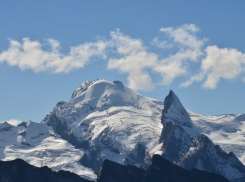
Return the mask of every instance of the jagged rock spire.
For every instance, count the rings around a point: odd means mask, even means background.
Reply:
[[[168,96],[167,95],[164,101],[164,108],[162,112],[162,115],[161,120],[163,124],[167,122],[172,122],[180,125],[189,127],[193,127],[193,124],[189,115],[186,110],[181,103],[179,99],[176,95],[171,89]]]

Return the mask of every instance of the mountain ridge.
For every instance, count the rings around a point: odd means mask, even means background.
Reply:
[[[100,168],[97,178],[96,182],[154,182],[163,181],[167,182],[197,182],[195,181],[204,182],[229,182],[225,178],[221,176],[214,173],[210,173],[202,171],[196,169],[192,169],[189,171],[178,166],[170,162],[163,158],[159,155],[155,155],[152,157],[151,164],[147,171],[144,170],[135,166],[127,165],[122,165],[114,162],[107,159],[104,160]],[[21,159],[17,159],[10,161],[0,161],[0,181],[5,182],[31,182],[35,181],[42,182],[49,182],[53,181],[58,182],[91,182],[91,181],[81,178],[77,175],[73,173],[66,171],[61,170],[57,172],[53,171],[46,166],[40,167],[36,167],[29,164]]]
[[[180,167],[163,158],[159,155],[156,154],[152,156],[150,167],[145,171],[142,169],[134,166],[128,165],[121,165],[107,159],[103,162],[97,177],[97,182],[116,182],[114,181],[121,182],[163,182],[161,181],[168,182],[215,182],[230,182],[224,178],[224,177],[214,173],[211,173],[195,169],[187,170]]]
[[[3,182],[92,182],[84,179],[73,173],[66,171],[62,171],[55,172],[46,166],[39,168],[31,165],[20,159],[16,159],[12,161],[0,161],[0,181]]]

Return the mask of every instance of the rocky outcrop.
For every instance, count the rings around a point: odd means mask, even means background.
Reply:
[[[0,127],[0,132],[6,131],[10,131],[13,126],[8,123],[6,121],[3,123],[2,124]]]
[[[145,146],[143,144],[137,143],[135,147],[129,154],[125,159],[124,162],[125,165],[134,165],[138,167],[142,167],[144,163],[145,156],[146,150]]]
[[[56,133],[60,135],[63,139],[68,141],[69,142],[77,148],[86,149],[88,149],[89,145],[89,142],[87,140],[83,141],[79,140],[78,139],[70,130],[68,126],[67,128],[66,122],[62,122],[60,118],[56,115],[55,111],[45,117],[44,122],[47,121],[47,125],[52,127],[55,132]],[[55,107],[54,111],[56,109]]]
[[[80,161],[81,164],[86,167],[92,168],[95,172],[97,174],[98,174],[100,167],[102,163],[107,157],[104,153],[114,155],[118,155],[120,154],[119,150],[118,150],[115,145],[117,144],[113,140],[111,136],[111,131],[110,127],[106,127],[96,138],[90,146],[89,149],[85,152]]]

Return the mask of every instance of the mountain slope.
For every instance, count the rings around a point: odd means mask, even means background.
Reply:
[[[80,165],[79,161],[84,152],[83,150],[76,149],[75,147],[55,133],[52,128],[48,126],[44,123],[37,123],[30,121],[26,121],[17,126],[13,126],[7,123],[0,123],[0,155],[1,159],[6,161],[15,159],[20,158],[24,160],[32,165],[39,167],[43,166],[47,166],[51,168],[56,171],[60,170],[64,170],[73,172],[83,177],[85,176],[88,179],[95,179],[96,175],[94,174],[93,170],[84,167]]]
[[[232,181],[245,181],[245,167],[236,157],[232,152],[228,154],[222,150],[219,146],[214,144],[208,137],[203,134],[198,134],[198,130],[192,122],[187,112],[180,102],[177,96],[171,91],[164,101],[164,107],[162,115],[162,121],[164,125],[160,139],[162,143],[161,152],[162,150],[162,156],[172,162],[177,164],[182,167],[188,169],[195,168],[223,175],[223,176]]]
[[[118,81],[112,83],[104,80],[97,80],[92,82],[86,82],[75,90],[71,99],[69,102],[57,105],[53,110],[42,122],[45,123],[53,127],[55,132],[78,148],[86,149],[86,151],[81,160],[81,164],[92,169],[97,173],[101,164],[104,159],[108,159],[122,164],[130,162],[131,165],[141,166],[144,165],[145,152],[154,147],[158,142],[162,126],[160,119],[160,115],[162,107],[162,102],[147,98],[141,96]],[[129,158],[133,158],[133,151],[138,150],[138,149],[143,150],[142,156],[136,156],[137,160],[126,160]]]
[[[188,111],[189,114],[194,124],[199,131],[199,132],[203,133],[209,137],[215,144],[219,145],[227,152],[234,152],[234,153],[245,165],[245,152],[244,154],[245,148],[245,114],[228,114],[212,116],[208,116],[197,114],[191,111]]]

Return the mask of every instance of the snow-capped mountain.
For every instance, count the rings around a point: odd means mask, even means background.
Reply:
[[[162,121],[164,125],[160,139],[160,143],[162,143],[161,150],[162,151],[161,156],[178,165],[184,168],[189,169],[194,168],[210,172],[213,172],[221,175],[232,181],[245,181],[245,167],[232,152],[228,154],[220,148],[220,146],[214,144],[208,137],[203,134],[199,133],[197,128],[192,122],[187,112],[180,102],[176,95],[171,91],[164,101],[164,107],[162,117]],[[183,120],[179,123],[179,118]]]
[[[216,172],[224,176],[231,181],[240,181],[244,179],[245,173],[244,167],[232,153],[227,154],[221,149],[213,144],[207,137],[201,134],[206,134],[212,139],[212,133],[217,130],[209,121],[206,123],[200,119],[206,117],[185,110],[177,96],[171,91],[164,102],[145,97],[140,95],[124,85],[119,81],[110,82],[103,80],[94,80],[96,81],[85,82],[75,90],[71,98],[68,102],[59,102],[55,107],[44,119],[41,123],[35,123],[30,121],[24,122],[17,126],[12,126],[5,122],[0,124],[0,158],[3,160],[11,160],[16,158],[20,158],[35,166],[41,166],[46,165],[54,170],[68,170],[88,179],[95,179],[100,166],[104,159],[108,159],[121,164],[133,165],[147,169],[150,164],[151,157],[156,153],[183,167],[188,168],[195,167],[199,169]],[[212,169],[206,168],[204,160],[211,163]],[[227,174],[225,170],[230,170]]]
[[[86,150],[80,161],[82,165],[91,168],[97,173],[103,160],[107,158],[111,160],[122,164],[124,163],[138,166],[143,165],[145,157],[145,152],[155,147],[158,143],[160,135],[162,129],[162,125],[160,120],[163,103],[149,98],[144,97],[138,94],[118,81],[112,83],[104,80],[97,80],[92,82],[86,82],[75,90],[70,101],[66,103],[65,102],[59,103],[57,105],[53,110],[42,122],[50,126],[64,139],[68,141],[76,147]],[[142,148],[142,156],[137,156],[137,159],[132,160],[135,150],[135,149]]]

